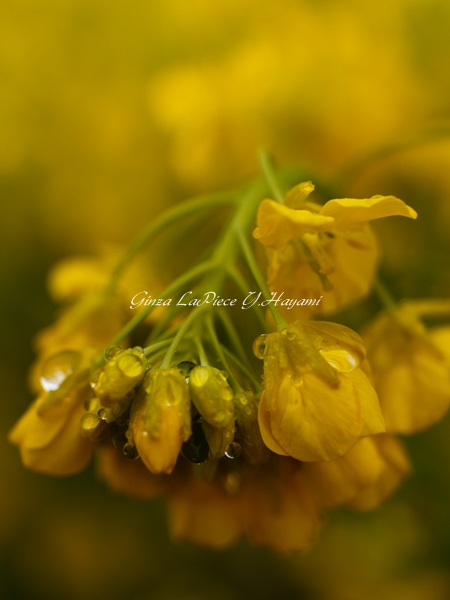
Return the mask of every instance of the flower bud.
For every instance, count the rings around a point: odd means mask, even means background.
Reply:
[[[119,352],[110,359],[103,368],[95,385],[94,389],[96,395],[104,406],[110,407],[115,403],[125,398],[136,386],[140,384],[144,376],[146,368],[146,360],[141,350],[133,349],[127,349]]]
[[[198,366],[191,371],[189,381],[189,387],[192,401],[207,423],[216,428],[223,429],[228,428],[234,421],[233,400],[233,392],[226,380],[226,374],[213,367],[205,366]]]
[[[135,400],[130,424],[133,430],[135,445],[143,462],[152,473],[171,473],[174,467],[183,442],[187,440],[191,434],[190,413],[190,403],[188,389],[184,376],[179,369],[172,368],[167,370],[155,369],[148,372]]]
[[[242,455],[246,462],[252,465],[264,463],[268,461],[270,457],[270,451],[265,445],[262,439],[258,423],[258,399],[252,392],[240,392],[234,398],[234,406],[237,426],[238,438],[242,451]]]

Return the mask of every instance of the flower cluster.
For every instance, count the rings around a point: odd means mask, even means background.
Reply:
[[[415,211],[393,196],[328,201],[323,207],[307,200],[314,187],[308,182],[296,186],[285,196],[274,193],[276,200],[266,199],[267,185],[258,182],[240,194],[226,194],[187,203],[155,221],[118,263],[103,291],[86,289],[54,326],[38,337],[39,354],[31,378],[38,397],[10,432],[9,439],[19,447],[24,465],[45,474],[66,475],[81,471],[96,452],[99,476],[114,490],[146,500],[162,494],[167,498],[169,525],[173,536],[221,548],[245,534],[254,542],[286,551],[306,549],[314,541],[324,510],[342,503],[361,511],[374,507],[391,493],[410,469],[409,460],[396,434],[414,433],[438,421],[450,407],[449,327],[427,331],[419,318],[424,314],[449,311],[447,303],[435,301],[387,305],[388,311],[367,325],[362,337],[342,324],[310,319],[314,313],[334,310],[367,295],[373,287],[378,248],[368,221],[394,215],[416,218]],[[152,320],[153,305],[145,306],[127,322],[118,283],[136,251],[178,218],[227,205],[231,218],[216,243],[200,254],[189,269],[175,276],[167,288],[151,291],[164,298],[188,285],[198,294],[239,290],[244,297],[255,285],[267,302],[252,305],[249,316],[237,307],[170,305]],[[286,292],[289,297],[323,296],[323,304],[282,311],[270,299],[272,292]],[[256,220],[253,235],[264,248],[267,260],[267,281],[249,239]]]

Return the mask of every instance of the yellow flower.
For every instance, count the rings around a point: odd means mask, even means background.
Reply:
[[[264,389],[259,408],[259,423],[264,442],[274,453],[291,456],[302,461],[328,461],[345,455],[360,437],[385,431],[384,423],[376,394],[367,377],[359,367],[364,358],[364,347],[359,336],[347,328],[338,324],[321,322],[311,322],[306,324],[294,323],[280,333],[272,333],[256,341],[256,355],[264,359]]]
[[[190,402],[188,388],[183,373],[175,368],[164,370],[156,368],[148,372],[139,390],[133,405],[130,425],[133,432],[135,445],[143,462],[152,473],[171,473],[176,463],[183,441],[187,440],[191,434],[190,413]]]
[[[80,419],[85,412],[84,404],[92,395],[88,380],[91,355],[83,357],[75,353],[62,352],[50,360],[51,365],[47,368],[46,377],[42,379],[47,388],[32,404],[9,433],[10,442],[19,446],[22,460],[25,466],[39,472],[54,475],[68,475],[80,471],[89,463],[93,450],[93,443],[81,435]]]
[[[46,360],[60,350],[82,350],[86,348],[92,348],[101,351],[107,346],[123,325],[124,315],[122,308],[116,299],[102,294],[94,293],[85,296],[63,311],[58,320],[51,326],[40,332],[35,339],[35,345],[39,355],[32,368],[31,375],[31,384],[34,391],[38,391],[40,372]]]
[[[403,303],[393,315],[381,314],[365,328],[363,333],[367,348],[367,354],[372,370],[374,385],[377,391],[388,431],[394,433],[411,434],[422,430],[439,421],[450,407],[450,327],[438,327],[427,331],[419,320],[419,314],[439,314],[443,303],[436,301]]]
[[[314,188],[309,181],[293,188],[286,198],[286,206],[266,198],[260,205],[257,217],[257,226],[253,234],[258,241],[265,246],[268,263],[268,283],[270,290],[279,293],[283,292],[286,299],[322,299],[313,310],[331,311],[364,297],[369,291],[374,275],[378,254],[376,239],[368,223],[372,220],[395,215],[417,218],[417,213],[402,201],[392,196],[375,196],[369,199],[349,199],[331,200],[323,206],[304,201]],[[306,316],[302,306],[296,306],[288,310],[281,306],[284,316],[291,321]]]
[[[400,481],[409,471],[409,462],[406,454],[398,440],[386,434],[364,437],[356,443],[347,454],[335,460],[328,462],[312,462],[303,464],[303,473],[316,501],[323,506],[331,506],[346,503],[355,508],[362,509],[366,506],[376,507],[397,485]]]
[[[390,494],[391,494],[403,478],[409,474],[411,470],[410,462],[405,450],[399,440],[392,436],[387,434],[383,434],[372,437],[377,449],[379,457],[383,460],[383,466],[377,478],[369,485],[360,490],[347,504],[356,510],[370,510],[374,508]]]
[[[300,464],[293,460],[283,458],[276,461],[270,472],[258,472],[249,477],[244,485],[243,498],[243,522],[246,533],[255,544],[272,547],[282,552],[303,551],[311,547],[320,527],[320,522],[317,505],[311,494],[306,481],[303,476]]]
[[[103,445],[98,453],[97,466],[97,472],[99,477],[104,481],[114,490],[132,497],[144,499],[151,499],[165,492],[168,486],[168,480],[164,475],[156,476],[149,472],[142,461],[138,460],[130,460],[112,446],[108,445]]]
[[[191,474],[190,478],[182,478],[169,494],[167,500],[169,529],[173,539],[184,538],[196,543],[216,548],[226,547],[233,543],[242,533],[239,497],[228,494],[224,488],[217,484],[199,479]]]

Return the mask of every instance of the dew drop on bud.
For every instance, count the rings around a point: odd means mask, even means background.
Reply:
[[[228,458],[233,459],[234,459],[240,456],[241,452],[241,448],[240,444],[236,442],[232,442],[227,448],[225,452],[225,454]]]
[[[130,443],[126,443],[123,447],[123,452],[126,457],[131,460],[135,460],[135,459],[139,458],[139,454],[135,445]]]
[[[258,336],[253,343],[252,349],[255,356],[260,359],[263,359],[265,351],[266,343],[266,336],[267,335],[263,334],[259,336]]]
[[[143,356],[145,356],[145,354],[144,349],[140,346],[136,346],[132,349],[138,352]]]
[[[108,348],[107,348],[105,352],[104,353],[104,357],[106,361],[109,361],[122,351],[122,349],[118,346],[112,346]]]
[[[98,412],[98,416],[103,420],[106,420],[107,416],[107,412],[105,408],[101,408]]]
[[[43,388],[46,392],[57,390],[66,378],[70,376],[76,368],[80,361],[80,354],[76,351],[70,350],[66,350],[48,358],[45,362],[41,370],[40,381]]]

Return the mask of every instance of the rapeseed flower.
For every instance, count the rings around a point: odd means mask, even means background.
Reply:
[[[412,434],[427,428],[441,419],[450,407],[450,329],[447,325],[426,330],[420,319],[421,315],[441,314],[442,309],[448,311],[448,303],[430,300],[421,302],[403,302],[394,313],[382,313],[366,326],[363,335],[367,348],[368,357],[372,370],[374,385],[377,391],[388,431],[392,433]]]
[[[264,359],[264,390],[259,407],[259,424],[264,442],[274,453],[291,456],[302,461],[329,461],[345,455],[360,437],[385,431],[384,421],[375,391],[360,366],[364,358],[364,347],[359,336],[347,328],[337,324],[316,322],[305,324],[297,322],[278,333],[272,333],[256,341],[256,355]]]
[[[283,292],[286,298],[323,298],[313,309],[319,312],[333,311],[361,298],[369,293],[374,278],[378,257],[378,250],[375,237],[369,225],[369,221],[389,216],[400,215],[416,219],[417,213],[402,201],[392,196],[375,196],[369,199],[350,199],[330,200],[323,207],[306,200],[315,187],[309,181],[292,188],[283,205],[267,198],[259,206],[257,217],[257,226],[252,235],[266,248],[268,285],[270,290],[279,293]],[[288,310],[282,308],[283,315],[290,320],[305,318],[304,308],[296,306]]]

